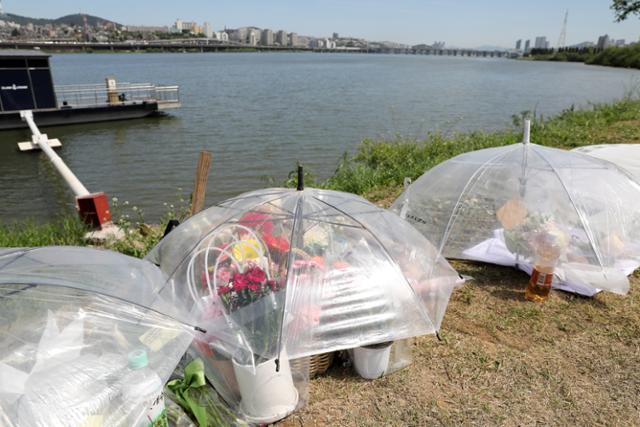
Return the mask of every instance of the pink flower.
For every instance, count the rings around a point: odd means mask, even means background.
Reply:
[[[217,271],[217,279],[221,282],[227,284],[231,278],[231,273],[230,269],[226,268],[219,268]]]

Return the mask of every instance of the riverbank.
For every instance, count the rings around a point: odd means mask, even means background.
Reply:
[[[510,268],[454,261],[457,271],[474,278],[453,294],[443,322],[440,343],[433,337],[423,337],[412,342],[413,364],[403,370],[376,381],[364,381],[355,376],[350,369],[335,364],[324,377],[311,381],[310,405],[281,423],[285,426],[318,425],[410,426],[435,424],[454,425],[640,425],[637,396],[640,391],[640,305],[640,276],[631,277],[631,293],[625,297],[604,293],[590,299],[554,291],[547,303],[539,305],[525,302],[523,296],[528,276]],[[402,139],[364,141],[355,154],[344,158],[331,178],[319,184],[325,187],[356,192],[386,207],[400,191],[405,176],[415,178],[437,163],[466,151],[515,143],[521,139],[519,127],[522,117],[517,116],[513,129],[500,132],[478,132],[448,136],[434,134],[423,140]],[[568,110],[553,118],[537,118],[532,130],[532,142],[566,149],[597,143],[640,143],[640,100],[630,98],[611,104],[596,105],[587,110]],[[0,226],[0,246],[23,246],[61,244],[82,244],[82,228],[74,218],[66,218],[56,225],[16,224]],[[107,247],[141,257],[159,238],[162,227],[139,227],[144,217],[131,207],[121,205],[117,218],[132,231],[128,240]],[[182,215],[182,210],[170,207],[172,211],[165,218]]]
[[[589,65],[598,65],[615,67],[640,69],[640,42],[634,45],[619,47],[612,47],[602,50],[592,48],[578,49],[567,48],[558,51],[550,50],[535,50],[528,56],[522,59],[563,62],[582,62]]]

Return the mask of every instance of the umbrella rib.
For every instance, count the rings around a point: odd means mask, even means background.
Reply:
[[[302,208],[304,193],[302,192],[296,204],[290,239],[290,248],[289,252],[287,270],[284,282],[285,284],[285,296],[282,311],[280,327],[278,331],[278,346],[276,364],[276,371],[279,371],[282,346],[282,339],[284,323],[284,319],[286,311],[287,293],[289,289],[289,279],[292,269],[294,254],[293,247],[295,243],[295,236],[296,229],[299,223],[303,218],[302,212]]]
[[[540,152],[533,150],[535,153],[547,163],[557,177],[561,184],[579,218],[582,225],[587,235],[591,247],[595,255],[602,270],[604,270],[604,266],[600,252],[595,244],[595,240],[591,228],[586,220],[583,212],[578,207],[571,193],[555,166]]]
[[[23,291],[32,287],[43,286],[48,286],[69,289],[87,293],[91,293],[105,297],[110,298],[148,310],[195,330],[199,332],[206,333],[207,331],[196,325],[190,324],[175,317],[148,306],[107,293],[94,290],[84,289],[75,286],[51,284],[39,284],[31,282],[24,282],[12,280],[11,282],[5,282],[0,279],[0,287],[5,286],[22,285],[30,287],[20,290]]]
[[[29,253],[38,249],[40,248],[26,248],[22,249],[16,249],[16,251],[10,253],[5,256],[9,256],[17,252],[21,252],[12,260],[6,264],[2,265],[0,268],[0,272],[8,266],[14,263]]]
[[[255,197],[259,197],[255,194],[252,194],[243,196],[242,195],[227,199],[215,205],[217,206],[224,207],[223,203],[227,203],[239,201],[249,199]],[[283,197],[287,195],[281,193],[287,193],[293,190],[284,188],[280,189],[275,188],[273,191],[260,194],[260,196],[266,196],[277,195],[282,194]],[[273,199],[276,200],[278,199]]]
[[[508,150],[504,153],[499,154],[491,158],[481,165],[472,175],[461,192],[453,208],[446,227],[443,233],[438,250],[438,257],[442,256],[443,250],[448,238],[451,228],[453,227],[455,214],[465,194],[472,189],[482,176],[488,169],[487,165],[509,154],[517,149],[519,144],[514,144],[513,150]]]
[[[413,294],[415,300],[418,304],[421,313],[434,330],[436,330],[435,325],[433,321],[426,312],[421,301],[406,276],[398,266],[397,262],[393,258],[385,246],[379,238],[357,219],[338,208],[316,197],[313,198],[339,211],[357,223],[379,244],[385,255],[388,259],[396,268]],[[439,257],[435,257],[433,261],[435,263]]]

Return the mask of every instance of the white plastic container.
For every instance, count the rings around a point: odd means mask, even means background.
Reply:
[[[161,379],[155,372],[148,368],[148,360],[146,351],[142,348],[129,353],[128,358],[128,365],[131,372],[123,379],[122,396],[126,407],[130,409],[131,413],[127,414],[128,424],[133,427],[163,427],[168,425],[163,393],[163,384]]]
[[[298,392],[293,382],[289,361],[284,351],[280,360],[280,371],[276,372],[275,358],[254,366],[238,364],[234,359],[233,365],[241,396],[240,409],[248,422],[258,424],[275,422],[285,417],[294,411],[297,405],[299,397]]]
[[[389,363],[389,359],[392,342],[383,344],[378,344],[370,346],[365,346],[352,349],[352,357],[354,366],[357,372],[362,378],[369,379],[377,379],[384,375],[387,370]]]

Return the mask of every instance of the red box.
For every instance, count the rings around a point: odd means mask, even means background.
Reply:
[[[111,222],[112,218],[108,201],[106,194],[102,192],[99,192],[76,198],[79,213],[84,222],[94,228],[100,228],[104,225]]]

